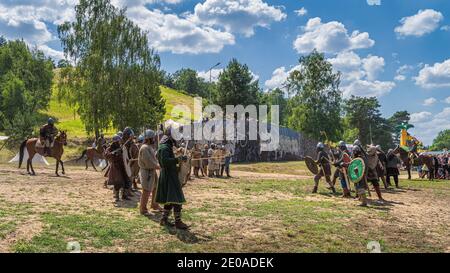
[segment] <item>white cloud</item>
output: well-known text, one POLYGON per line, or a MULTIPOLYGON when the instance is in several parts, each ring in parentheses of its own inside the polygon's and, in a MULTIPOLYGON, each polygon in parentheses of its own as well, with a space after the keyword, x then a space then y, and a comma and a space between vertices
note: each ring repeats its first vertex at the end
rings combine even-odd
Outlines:
POLYGON ((406 76, 402 75, 397 75, 393 78, 397 81, 402 81, 406 80, 406 76))
POLYGON ((268 90, 279 88, 285 90, 285 86, 287 79, 292 72, 300 69, 300 65, 294 67, 289 70, 286 69, 286 67, 280 67, 274 70, 270 79, 265 81, 265 88, 268 90))
POLYGON ((438 28, 440 23, 444 17, 441 12, 436 11, 432 9, 427 9, 425 10, 421 10, 415 15, 409 17, 405 17, 400 20, 401 25, 395 28, 395 31, 400 37, 405 36, 413 36, 420 37, 424 35, 432 32, 438 28))
POLYGON ((306 8, 302 7, 303 8, 293 11, 299 16, 305 16, 308 12, 308 10, 306 8))
POLYGON ((413 113, 410 115, 410 122, 413 123, 418 123, 423 122, 429 119, 432 115, 432 113, 424 111, 425 112, 421 112, 413 113))
POLYGON ((444 102, 448 104, 450 104, 450 97, 446 97, 448 98, 444 99, 444 102))
MULTIPOLYGON (((224 69, 212 69, 211 72, 211 81, 213 82, 217 82, 220 74, 223 70, 224 69)), ((210 74, 209 71, 199 71, 198 74, 198 76, 208 82, 209 82, 210 78, 210 74)))
POLYGON ((369 34, 366 32, 360 33, 358 30, 354 31, 350 35, 342 23, 336 21, 332 21, 327 23, 322 23, 321 18, 317 17, 309 20, 303 29, 303 33, 299 35, 294 42, 293 46, 297 51, 299 53, 308 53, 315 49, 321 52, 328 53, 338 53, 343 51, 347 51, 355 49, 370 48, 376 43, 369 38, 369 34))
POLYGON ((268 28, 272 22, 278 22, 284 20, 287 16, 280 8, 269 5, 261 0, 230 0, 226 1, 220 0, 206 0, 205 2, 196 4, 193 14, 190 19, 200 24, 212 27, 223 27, 227 32, 236 33, 240 33, 248 37, 253 36, 255 27, 263 27, 268 28))
POLYGON ((234 36, 228 32, 224 32, 208 27, 199 26, 194 22, 185 18, 181 18, 177 15, 173 14, 166 14, 159 10, 150 10, 141 6, 128 8, 127 15, 143 29, 148 32, 150 44, 160 51, 169 51, 173 53, 180 54, 188 53, 192 54, 209 53, 218 53, 227 45, 232 45, 236 42, 234 36))
POLYGON ((418 76, 414 78, 416 85, 429 89, 434 88, 441 88, 450 87, 450 58, 442 63, 435 63, 433 66, 425 65, 425 67, 420 70, 418 76))
POLYGON ((377 6, 381 5, 381 0, 367 0, 367 4, 371 6, 377 5, 377 6))
POLYGON ((440 28, 442 31, 450 31, 450 25, 445 25, 440 28))
POLYGON ((434 105, 437 101, 438 100, 433 97, 431 97, 426 99, 425 98, 423 105, 426 106, 430 106, 434 105))
POLYGON ((438 134, 439 132, 450 128, 450 107, 446 107, 440 112, 434 116, 429 112, 423 112, 415 113, 411 114, 411 123, 416 127, 410 131, 416 136, 416 137, 427 145, 431 145, 433 140, 438 134))
POLYGON ((363 67, 367 74, 368 79, 372 81, 376 79, 379 73, 384 72, 383 67, 384 69, 385 63, 384 58, 376 56, 373 56, 369 55, 368 57, 363 60, 363 67))
POLYGON ((377 80, 378 75, 384 70, 385 62, 383 57, 369 55, 365 58, 362 58, 352 51, 348 52, 344 52, 340 53, 334 58, 327 59, 333 66, 333 70, 342 72, 341 83, 341 87, 344 97, 350 97, 351 95, 368 97, 369 96, 373 96, 380 97, 388 93, 396 86, 394 82, 377 80))

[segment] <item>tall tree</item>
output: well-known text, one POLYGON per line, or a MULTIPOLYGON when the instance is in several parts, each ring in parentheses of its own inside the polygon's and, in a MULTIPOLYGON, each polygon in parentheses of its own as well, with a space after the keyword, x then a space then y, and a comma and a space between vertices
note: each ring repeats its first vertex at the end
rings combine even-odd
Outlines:
MULTIPOLYGON (((381 116, 380 109, 380 105, 378 99, 375 97, 368 97, 370 98, 353 96, 345 102, 344 108, 345 110, 348 129, 353 130, 357 135, 362 144, 379 144, 385 149, 389 148, 393 146, 392 139, 392 129, 388 121, 381 116)), ((347 141, 352 141, 355 139, 350 139, 347 141)))
POLYGON ((201 80, 198 76, 196 71, 192 69, 186 68, 184 68, 177 71, 173 74, 174 81, 174 85, 176 89, 185 91, 186 92, 193 95, 203 95, 203 93, 201 89, 201 80))
MULTIPOLYGON (((261 96, 261 103, 264 104, 268 105, 268 110, 271 111, 271 106, 274 105, 278 105, 279 107, 279 121, 281 126, 287 126, 288 120, 288 100, 285 96, 284 92, 281 89, 277 88, 263 93, 261 96)), ((270 118, 270 114, 269 113, 268 118, 270 118)))
POLYGON ((98 135, 100 131, 107 129, 111 126, 118 128, 129 126, 139 129, 143 127, 150 127, 154 128, 164 115, 164 102, 161 96, 159 86, 159 70, 160 62, 159 57, 149 45, 146 34, 125 16, 125 10, 114 7, 109 0, 81 0, 75 8, 75 22, 66 22, 58 27, 58 32, 66 55, 74 64, 73 68, 64 68, 61 73, 59 85, 59 96, 77 108, 79 114, 85 124, 87 132, 94 132, 98 135))
POLYGON ((433 140, 433 143, 431 147, 432 150, 441 150, 445 149, 449 150, 450 148, 450 129, 449 129, 439 132, 438 136, 433 140))
POLYGON ((259 101, 259 92, 258 81, 254 79, 247 65, 239 63, 236 59, 232 59, 224 70, 220 74, 216 89, 216 92, 214 102, 218 105, 224 108, 227 105, 257 105, 259 101))
POLYGON ((46 109, 48 107, 51 95, 51 87, 53 75, 52 66, 52 61, 48 58, 40 51, 35 49, 30 50, 24 41, 7 41, 3 39, 0 48, 0 130, 5 130, 12 140, 21 140, 26 137, 31 136, 33 129, 38 123, 38 111, 46 109))
POLYGON ((287 85, 290 92, 294 95, 289 102, 290 114, 288 122, 291 127, 304 133, 308 136, 317 139, 324 139, 323 132, 325 132, 330 141, 336 141, 340 138, 342 133, 340 113, 341 115, 340 105, 342 100, 341 93, 339 89, 340 79, 340 74, 333 72, 332 65, 327 61, 323 55, 314 50, 309 56, 303 56, 299 59, 300 69, 292 72, 288 78, 287 85))

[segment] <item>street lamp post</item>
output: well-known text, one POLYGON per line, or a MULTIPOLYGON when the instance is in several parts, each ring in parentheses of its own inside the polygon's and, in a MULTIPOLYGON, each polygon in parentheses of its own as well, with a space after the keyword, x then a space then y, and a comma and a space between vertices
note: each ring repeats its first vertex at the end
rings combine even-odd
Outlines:
POLYGON ((211 90, 210 86, 211 88, 212 78, 212 70, 222 64, 219 61, 217 64, 213 66, 209 69, 210 79, 209 84, 210 82, 209 93, 209 99, 210 103, 212 102, 211 97, 211 90))

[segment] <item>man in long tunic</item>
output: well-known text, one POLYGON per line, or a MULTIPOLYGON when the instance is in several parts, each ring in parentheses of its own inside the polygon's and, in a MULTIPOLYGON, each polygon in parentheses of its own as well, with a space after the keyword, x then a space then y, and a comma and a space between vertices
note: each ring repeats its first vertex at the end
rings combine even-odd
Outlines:
POLYGON ((370 145, 367 152, 368 156, 367 163, 367 181, 371 182, 378 197, 379 201, 384 201, 381 194, 379 182, 379 178, 378 174, 377 169, 381 163, 379 160, 376 147, 372 145, 370 145))
POLYGON ((379 177, 382 181, 385 189, 388 189, 390 185, 387 183, 386 178, 386 173, 387 157, 380 145, 378 145, 376 146, 378 158, 380 162, 380 163, 377 167, 377 172, 379 177))
POLYGON ((155 132, 151 130, 147 130, 143 136, 144 142, 139 151, 138 161, 139 167, 139 175, 143 190, 141 197, 140 204, 140 213, 143 215, 148 215, 149 213, 147 207, 148 202, 151 194, 152 196, 152 209, 159 211, 162 211, 162 208, 155 202, 156 188, 156 183, 157 175, 156 170, 160 169, 156 155, 155 150, 153 146, 155 143, 155 132))
POLYGON ((181 215, 182 205, 186 202, 178 176, 177 165, 180 161, 187 161, 187 157, 183 156, 175 158, 173 150, 174 140, 172 139, 170 130, 169 129, 160 141, 157 155, 161 171, 158 183, 156 198, 156 202, 164 206, 163 215, 160 222, 161 226, 167 226, 171 225, 168 220, 169 217, 172 210, 174 211, 175 223, 175 227, 179 229, 188 229, 188 226, 182 222, 181 215))
POLYGON ((117 134, 113 138, 113 143, 108 148, 105 152, 105 158, 110 162, 110 168, 108 172, 107 185, 114 185, 114 196, 116 202, 120 201, 119 196, 120 191, 122 188, 122 200, 130 200, 127 194, 126 190, 125 185, 131 183, 126 173, 124 162, 123 163, 122 151, 120 143, 120 138, 117 134))
POLYGON ((316 162, 320 165, 321 169, 319 173, 314 178, 315 185, 313 191, 313 193, 317 193, 318 188, 320 179, 324 176, 325 176, 326 181, 329 185, 333 193, 337 192, 332 184, 330 176, 331 176, 331 171, 330 160, 328 155, 325 151, 325 145, 321 142, 320 141, 317 145, 317 158, 316 162))

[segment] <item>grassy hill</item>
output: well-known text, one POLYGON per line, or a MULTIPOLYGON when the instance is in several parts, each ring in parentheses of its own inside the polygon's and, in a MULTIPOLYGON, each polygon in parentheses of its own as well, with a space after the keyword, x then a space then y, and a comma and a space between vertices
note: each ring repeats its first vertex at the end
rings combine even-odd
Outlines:
MULTIPOLYGON (((57 127, 62 130, 67 130, 70 137, 85 138, 88 136, 83 123, 73 108, 63 102, 59 102, 54 95, 51 100, 49 109, 41 113, 57 119, 57 127)), ((172 109, 177 105, 187 105, 193 114, 194 101, 193 97, 182 92, 163 86, 161 86, 161 94, 166 102, 166 112, 163 120, 172 119, 171 114, 172 109)), ((112 129, 105 133, 110 136, 118 130, 112 129)), ((52 92, 56 93, 55 88, 52 92)))

